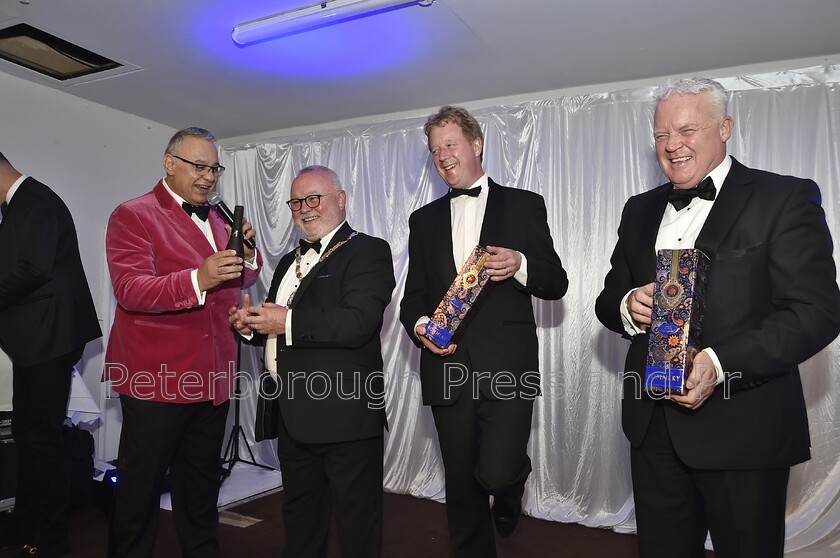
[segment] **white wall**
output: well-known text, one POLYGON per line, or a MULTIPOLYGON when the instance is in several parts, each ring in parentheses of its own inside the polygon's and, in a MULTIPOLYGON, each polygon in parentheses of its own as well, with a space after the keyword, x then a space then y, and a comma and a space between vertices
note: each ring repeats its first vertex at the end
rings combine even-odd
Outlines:
MULTIPOLYGON (((61 196, 72 212, 78 233, 82 259, 100 320, 108 306, 102 302, 111 296, 109 284, 102 285, 104 258, 104 231, 110 213, 119 203, 147 192, 163 174, 162 157, 165 146, 175 129, 75 97, 70 94, 0 73, 0 150, 20 172, 35 177, 49 186, 61 196)), ((99 380, 103 363, 103 341, 89 343, 83 361, 83 379, 95 398, 100 392, 99 380)), ((100 434, 97 455, 110 459, 116 456, 116 441, 113 435, 105 437, 100 434)), ((9 387, 0 384, 0 393, 8 395, 9 387)))

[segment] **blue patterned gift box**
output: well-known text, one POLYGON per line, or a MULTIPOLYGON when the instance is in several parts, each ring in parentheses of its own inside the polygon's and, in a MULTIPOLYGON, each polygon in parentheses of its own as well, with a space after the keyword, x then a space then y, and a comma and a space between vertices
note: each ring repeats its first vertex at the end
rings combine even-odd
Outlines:
POLYGON ((468 316, 472 317, 476 310, 475 307, 479 301, 479 296, 489 290, 488 280, 489 276, 484 266, 489 254, 482 246, 476 246, 445 294, 426 326, 426 337, 439 348, 444 348, 450 343, 454 343, 462 333, 468 322, 468 316))
POLYGON ((705 287, 709 259, 698 249, 669 249, 658 251, 648 355, 645 376, 645 389, 654 393, 668 393, 685 394, 684 381, 694 357, 701 347, 702 333, 702 319, 705 307, 705 287))

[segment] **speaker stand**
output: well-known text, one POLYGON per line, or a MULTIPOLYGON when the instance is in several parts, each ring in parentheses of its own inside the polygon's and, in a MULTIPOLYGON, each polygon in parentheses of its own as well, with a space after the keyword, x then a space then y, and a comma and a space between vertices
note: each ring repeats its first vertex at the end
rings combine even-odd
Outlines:
POLYGON ((241 361, 241 350, 242 342, 241 337, 237 334, 237 369, 234 380, 234 421, 224 454, 221 470, 221 483, 230 475, 232 470, 236 463, 240 462, 245 463, 268 470, 274 470, 274 468, 263 464, 257 463, 255 459, 240 422, 241 391, 240 386, 240 375, 238 372, 239 364, 241 361), (240 439, 244 445, 250 458, 248 459, 241 455, 239 450, 240 444, 240 439))

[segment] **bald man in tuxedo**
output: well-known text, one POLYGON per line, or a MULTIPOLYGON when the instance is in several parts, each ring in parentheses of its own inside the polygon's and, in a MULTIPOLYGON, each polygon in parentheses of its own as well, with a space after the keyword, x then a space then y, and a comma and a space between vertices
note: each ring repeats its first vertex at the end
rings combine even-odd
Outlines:
POLYGON ((276 438, 285 495, 283 510, 287 544, 283 555, 292 558, 325 558, 331 518, 335 518, 342 558, 379 558, 382 546, 384 429, 386 425, 383 365, 380 336, 385 311, 395 285, 391 249, 385 240, 352 230, 346 215, 347 194, 334 170, 317 164, 302 169, 293 181, 287 203, 301 238, 299 247, 280 258, 265 303, 229 309, 232 325, 252 343, 265 347, 266 373, 262 375, 256 430, 257 440, 276 438))

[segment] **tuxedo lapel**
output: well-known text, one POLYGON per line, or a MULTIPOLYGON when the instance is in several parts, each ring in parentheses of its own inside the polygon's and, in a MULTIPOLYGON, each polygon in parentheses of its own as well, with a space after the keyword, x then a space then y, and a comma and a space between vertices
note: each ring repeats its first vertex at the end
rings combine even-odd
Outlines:
POLYGON ((228 242, 229 236, 224 226, 224 222, 220 216, 216 214, 216 212, 211 210, 208 218, 216 245, 216 251, 220 251, 225 249, 228 242))
MULTIPOLYGON (((201 229, 194 223, 190 217, 168 192, 161 181, 154 189, 154 194, 158 204, 158 209, 165 220, 171 226, 173 235, 189 240, 191 245, 203 261, 217 251, 211 246, 201 229)), ((214 230, 214 236, 218 239, 218 233, 214 230)), ((211 221, 211 229, 214 227, 211 221)))
MULTIPOLYGON (((307 274, 303 279, 297 290, 289 307, 294 308, 298 303, 301 297, 321 269, 327 262, 330 258, 326 258, 315 263, 307 274)), ((322 248, 321 257, 329 251, 334 246, 340 242, 346 240, 354 231, 346 221, 343 226, 333 236, 330 242, 327 246, 322 248)))
POLYGON ((33 193, 31 189, 39 187, 40 183, 31 177, 27 177, 22 183, 14 196, 13 202, 8 203, 1 221, 0 222, 0 230, 2 230, 4 224, 8 222, 12 213, 13 207, 16 214, 22 215, 27 211, 33 210, 23 206, 28 206, 31 199, 29 194, 33 193))
POLYGON ((443 197, 438 200, 438 204, 435 221, 431 233, 435 240, 428 245, 434 252, 433 256, 437 259, 436 269, 442 282, 448 286, 457 273, 453 255, 452 231, 451 216, 451 205, 448 197, 443 197))
POLYGON ((505 244, 501 236, 502 232, 500 228, 504 211, 504 193, 500 186, 488 178, 488 197, 479 238, 479 244, 485 247, 489 245, 494 246, 499 246, 505 244))
POLYGON ((266 299, 269 302, 274 302, 281 282, 287 271, 294 261, 295 257, 295 250, 283 256, 276 267, 266 299))
POLYGON ((668 203, 668 193, 673 186, 669 183, 657 188, 648 201, 640 216, 641 220, 638 224, 639 240, 638 252, 641 259, 643 277, 653 280, 656 270, 656 251, 655 244, 662 218, 668 203))
POLYGON ((751 194, 750 190, 744 186, 753 180, 747 168, 733 158, 731 168, 695 243, 695 247, 700 250, 709 258, 713 259, 721 243, 735 224, 739 216, 742 212, 751 194))
MULTIPOLYGON (((12 209, 12 205, 10 203, 6 208, 2 217, 0 220, 0 230, 1 232, 4 226, 9 220, 12 209)), ((16 198, 19 197, 20 191, 19 189, 18 194, 16 194, 16 198)), ((14 200, 18 202, 21 200, 14 200)))

